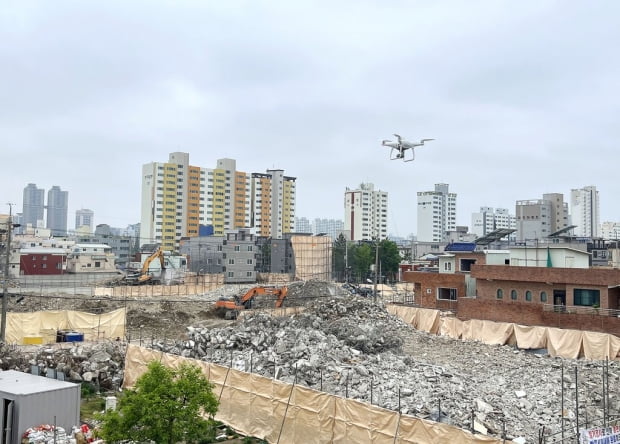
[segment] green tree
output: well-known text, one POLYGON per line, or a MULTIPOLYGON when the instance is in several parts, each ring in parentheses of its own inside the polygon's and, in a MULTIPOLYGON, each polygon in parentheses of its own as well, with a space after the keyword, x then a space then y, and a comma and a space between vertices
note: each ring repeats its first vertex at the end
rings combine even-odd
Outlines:
POLYGON ((332 251, 334 274, 337 280, 345 280, 346 275, 345 264, 345 256, 348 252, 347 245, 347 241, 342 232, 335 241, 334 239, 332 251))
POLYGON ((383 275, 389 277, 393 282, 398 274, 399 265, 401 261, 401 257, 396 243, 387 239, 380 241, 379 248, 379 257, 381 265, 381 272, 383 275))
POLYGON ((109 443, 128 439, 138 441, 152 440, 156 442, 173 444, 179 442, 194 443, 211 437, 215 434, 213 417, 217 411, 218 402, 212 391, 213 386, 202 373, 200 368, 194 365, 183 364, 177 369, 168 368, 155 360, 148 364, 148 369, 137 381, 134 390, 127 390, 119 400, 118 409, 105 412, 100 418, 102 420, 101 435, 109 443))
POLYGON ((374 264, 375 260, 375 253, 374 246, 368 243, 362 243, 353 247, 351 254, 353 261, 352 268, 353 266, 353 271, 360 281, 369 273, 371 264, 374 264))

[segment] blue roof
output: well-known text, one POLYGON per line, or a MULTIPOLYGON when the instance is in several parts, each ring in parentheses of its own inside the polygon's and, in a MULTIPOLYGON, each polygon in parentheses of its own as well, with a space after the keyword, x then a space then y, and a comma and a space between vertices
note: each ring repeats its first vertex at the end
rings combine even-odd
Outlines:
POLYGON ((457 242, 453 243, 447 244, 443 251, 451 251, 470 252, 475 251, 476 247, 476 243, 460 242, 457 242))

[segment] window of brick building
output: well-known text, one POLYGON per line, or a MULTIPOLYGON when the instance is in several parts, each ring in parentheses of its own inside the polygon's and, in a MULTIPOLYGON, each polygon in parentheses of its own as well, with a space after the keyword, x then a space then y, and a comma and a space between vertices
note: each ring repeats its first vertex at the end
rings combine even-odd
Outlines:
POLYGON ((496 294, 497 299, 502 299, 503 297, 503 290, 501 289, 497 289, 497 296, 496 294))
POLYGON ((528 290, 527 290, 525 294, 525 300, 529 302, 532 301, 532 292, 528 290))
POLYGON ((574 288, 574 305, 585 306, 600 306, 600 290, 592 289, 580 289, 574 288))
POLYGON ((547 293, 544 291, 543 290, 540 294, 540 302, 542 303, 546 303, 547 301, 547 293))
POLYGON ((514 288, 512 291, 511 289, 511 299, 513 300, 517 300, 517 292, 514 288))
POLYGON ((437 291, 437 299, 442 300, 456 300, 457 298, 457 289, 455 288, 438 288, 437 291))

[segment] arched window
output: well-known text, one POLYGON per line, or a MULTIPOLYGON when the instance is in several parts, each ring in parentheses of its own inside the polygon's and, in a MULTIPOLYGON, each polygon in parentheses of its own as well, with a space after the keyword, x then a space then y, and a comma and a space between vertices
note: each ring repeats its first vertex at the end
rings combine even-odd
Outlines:
POLYGON ((541 291, 540 296, 540 302, 545 303, 547 302, 547 293, 545 291, 541 291))
POLYGON ((525 294, 525 298, 528 302, 532 301, 532 292, 528 290, 527 290, 525 294))
POLYGON ((511 289, 511 299, 513 300, 517 300, 517 292, 514 288, 512 291, 511 289))
POLYGON ((503 297, 503 290, 501 289, 497 289, 497 293, 496 295, 497 299, 502 299, 503 297))

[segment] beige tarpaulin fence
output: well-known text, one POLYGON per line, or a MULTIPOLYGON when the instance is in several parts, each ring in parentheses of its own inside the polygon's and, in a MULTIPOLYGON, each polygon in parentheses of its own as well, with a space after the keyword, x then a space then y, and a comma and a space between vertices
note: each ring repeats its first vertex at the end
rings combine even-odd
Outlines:
POLYGON ((388 311, 404 320, 406 322, 412 325, 414 328, 434 334, 439 333, 440 327, 440 312, 436 310, 422 308, 410 307, 399 305, 388 305, 388 311))
POLYGON ((456 339, 475 340, 494 345, 515 344, 522 349, 541 349, 546 348, 551 356, 575 359, 581 357, 594 360, 600 360, 609 359, 620 360, 620 338, 610 334, 539 326, 524 326, 516 324, 481 320, 473 320, 461 321, 453 317, 440 317, 440 310, 426 309, 388 304, 387 311, 397 316, 417 329, 431 333, 448 336, 456 339))
POLYGON ((22 343, 25 337, 41 337, 44 344, 56 342, 56 335, 58 330, 72 330, 83 334, 85 340, 92 341, 100 339, 114 339, 118 337, 123 338, 125 334, 125 322, 126 316, 125 309, 123 308, 108 313, 96 314, 74 311, 48 311, 24 313, 7 313, 6 341, 10 343, 22 343))
POLYGON ((472 434, 456 427, 404 415, 362 402, 343 398, 314 390, 210 363, 167 354, 129 344, 125 361, 124 388, 132 388, 151 360, 156 360, 173 368, 185 361, 198 366, 214 385, 213 393, 221 400, 216 418, 243 434, 258 437, 270 442, 316 444, 322 443, 425 444, 473 443, 482 444, 505 442, 496 438, 472 434))

